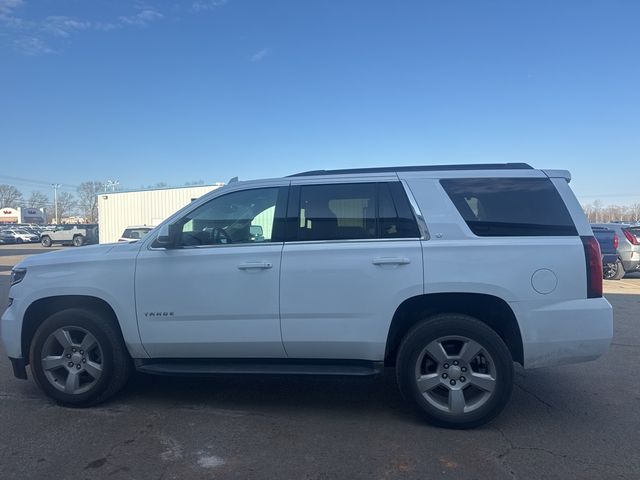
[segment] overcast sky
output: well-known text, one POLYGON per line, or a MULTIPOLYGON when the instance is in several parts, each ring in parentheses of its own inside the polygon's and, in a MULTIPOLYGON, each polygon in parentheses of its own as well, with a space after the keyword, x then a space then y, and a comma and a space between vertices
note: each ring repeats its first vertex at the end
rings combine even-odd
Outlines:
POLYGON ((177 184, 199 180, 211 183, 237 176, 244 179, 283 175, 310 169, 389 165, 526 161, 536 167, 570 169, 575 180, 571 183, 583 202, 628 203, 640 201, 640 4, 636 0, 569 1, 456 0, 410 1, 191 0, 187 1, 47 0, 0 0, 0 183, 13 183, 27 194, 34 189, 49 190, 49 182, 63 183, 70 190, 84 179, 117 180, 126 188, 162 182, 177 184))

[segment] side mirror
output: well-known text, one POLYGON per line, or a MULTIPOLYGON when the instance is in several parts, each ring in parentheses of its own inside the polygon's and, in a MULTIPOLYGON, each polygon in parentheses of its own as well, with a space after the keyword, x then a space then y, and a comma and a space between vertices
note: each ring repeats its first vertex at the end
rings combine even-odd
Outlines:
POLYGON ((159 233, 154 242, 153 246, 158 247, 171 248, 175 247, 179 238, 180 230, 180 226, 177 224, 165 224, 159 228, 159 233))

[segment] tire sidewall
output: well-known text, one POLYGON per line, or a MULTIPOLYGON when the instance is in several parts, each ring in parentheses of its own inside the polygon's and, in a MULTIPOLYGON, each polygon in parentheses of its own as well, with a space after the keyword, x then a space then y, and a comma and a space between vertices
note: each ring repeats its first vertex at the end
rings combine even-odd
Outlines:
POLYGON ((45 247, 50 247, 52 243, 50 237, 46 236, 41 239, 41 244, 45 247))
POLYGON ((72 242, 74 246, 79 247, 83 245, 84 241, 83 242, 83 238, 81 235, 77 235, 73 238, 72 242))
POLYGON ((494 418, 504 407, 510 398, 513 386, 513 362, 510 352, 500 337, 490 327, 476 319, 465 315, 447 314, 432 317, 420 323, 408 333, 399 351, 396 364, 398 381, 402 394, 415 404, 430 423, 449 428, 472 428, 483 424, 494 418), (418 357, 424 348, 432 341, 445 336, 464 336, 477 342, 485 348, 494 361, 496 374, 496 387, 490 399, 479 409, 461 416, 456 416, 439 410, 427 401, 417 387, 415 369, 418 357))
POLYGON ((624 267, 621 261, 619 259, 616 264, 616 272, 612 279, 617 280, 619 280, 623 278, 626 274, 624 267))
POLYGON ((54 314, 45 320, 37 330, 32 340, 29 357, 33 376, 40 388, 49 396, 59 403, 70 406, 83 406, 98 398, 108 387, 114 371, 114 347, 109 337, 99 323, 107 321, 98 315, 83 309, 67 309, 54 314), (93 334, 102 349, 102 374, 94 386, 86 392, 74 395, 63 392, 54 387, 47 379, 41 364, 41 353, 45 342, 51 333, 62 327, 80 327, 93 334))

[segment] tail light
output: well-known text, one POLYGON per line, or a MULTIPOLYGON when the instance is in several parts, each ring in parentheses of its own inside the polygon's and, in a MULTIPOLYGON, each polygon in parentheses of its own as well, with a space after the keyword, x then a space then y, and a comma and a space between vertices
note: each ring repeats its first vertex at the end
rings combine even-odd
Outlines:
POLYGON ((619 245, 619 238, 617 234, 618 233, 614 233, 614 248, 617 249, 618 249, 619 245))
POLYGON ((623 229, 623 232, 628 241, 633 245, 639 245, 640 243, 638 240, 639 239, 628 230, 627 229, 623 229))
POLYGON ((582 236, 581 238, 584 248, 586 264, 587 284, 587 298, 599 298, 603 296, 603 269, 601 253, 599 244, 594 236, 582 236))

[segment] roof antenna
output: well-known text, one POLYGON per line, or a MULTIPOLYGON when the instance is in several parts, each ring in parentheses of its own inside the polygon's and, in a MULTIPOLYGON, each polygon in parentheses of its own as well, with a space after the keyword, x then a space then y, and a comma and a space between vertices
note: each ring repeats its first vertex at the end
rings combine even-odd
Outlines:
POLYGON ((239 181, 238 177, 237 176, 232 178, 228 181, 228 185, 229 184, 235 183, 239 181))

